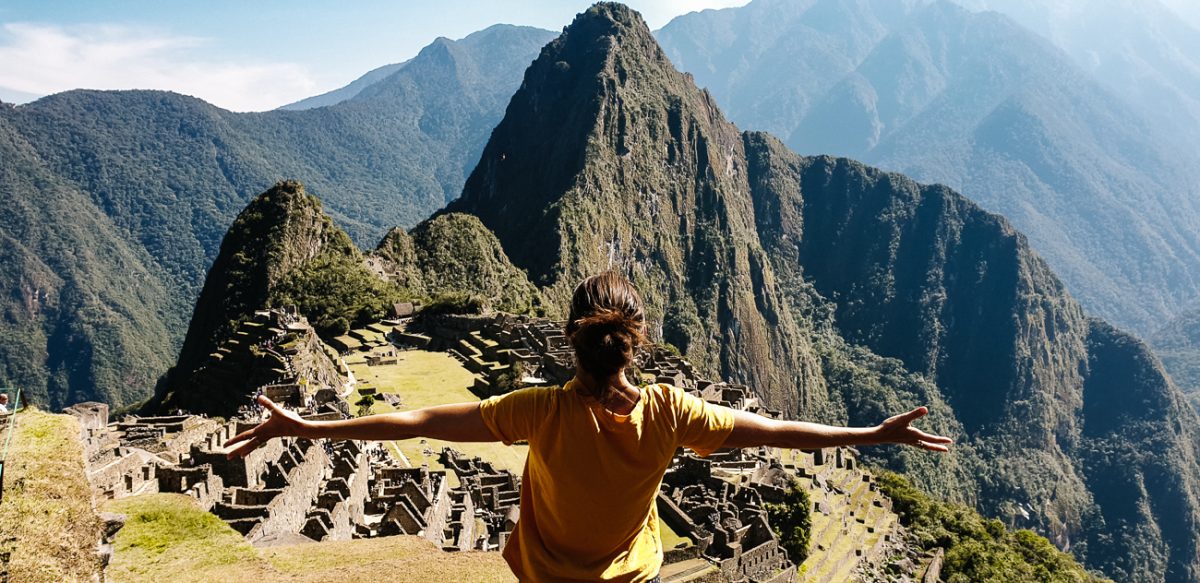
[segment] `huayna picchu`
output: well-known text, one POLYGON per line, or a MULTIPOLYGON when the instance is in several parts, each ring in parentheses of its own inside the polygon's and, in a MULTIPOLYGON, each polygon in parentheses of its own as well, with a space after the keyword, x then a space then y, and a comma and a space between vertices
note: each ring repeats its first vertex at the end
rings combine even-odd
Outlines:
MULTIPOLYGON (((457 200, 410 230, 395 228, 364 254, 298 181, 282 181, 252 200, 230 227, 204 283, 179 360, 139 412, 111 415, 104 403, 77 404, 56 431, 79 434, 85 466, 63 470, 75 484, 89 484, 99 509, 120 513, 96 527, 110 575, 125 580, 268 577, 304 581, 343 575, 377 581, 376 566, 409 560, 401 578, 417 580, 504 580, 510 576, 498 555, 517 525, 529 443, 273 439, 241 458, 227 459, 225 441, 265 419, 255 395, 265 395, 306 419, 335 420, 486 398, 526 387, 562 385, 577 372, 564 320, 574 287, 586 277, 610 269, 629 276, 644 298, 649 342, 636 350, 634 381, 672 385, 701 400, 768 417, 867 427, 920 404, 930 408, 923 428, 956 440, 950 453, 937 455, 912 448, 724 449, 703 458, 678 449, 653 503, 661 522, 662 581, 774 582, 793 581, 1076 581, 1195 582, 1200 580, 1200 420, 1142 342, 1085 313, 1019 231, 943 185, 925 185, 842 158, 797 156, 769 134, 741 131, 724 118, 713 97, 672 66, 639 14, 619 4, 599 3, 582 13, 534 59, 457 200)), ((0 571, 18 579, 31 571, 25 557, 0 545, 0 571)), ((24 486, 10 495, 37 520, 54 513, 27 502, 39 491, 24 486)), ((37 438, 20 424, 42 413, 16 415, 18 452, 37 438)), ((21 484, 43 468, 28 459, 12 469, 21 484)))

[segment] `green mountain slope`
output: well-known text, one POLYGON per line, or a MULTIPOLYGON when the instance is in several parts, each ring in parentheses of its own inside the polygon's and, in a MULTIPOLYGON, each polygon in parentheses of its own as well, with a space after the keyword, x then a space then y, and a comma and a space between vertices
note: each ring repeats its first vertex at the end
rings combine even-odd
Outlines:
POLYGON ((664 339, 681 348, 700 366, 755 385, 778 406, 790 411, 817 408, 825 399, 816 354, 805 341, 769 268, 769 259, 757 242, 746 196, 741 135, 720 117, 712 100, 673 69, 636 14, 599 4, 594 16, 580 17, 534 61, 459 198, 447 209, 475 214, 497 235, 509 256, 546 290, 551 305, 566 305, 575 284, 585 276, 611 266, 632 274, 664 339))
POLYGON ((1022 230, 1085 306, 1102 316, 1145 335, 1200 294, 1200 238, 1193 226, 1200 211, 1193 197, 1196 156, 1134 107, 1116 97, 1049 42, 998 13, 972 13, 949 2, 824 0, 803 2, 757 0, 746 7, 685 15, 657 33, 672 61, 710 91, 740 126, 772 132, 799 153, 843 155, 930 182, 948 184, 988 209, 1002 214, 1022 230))
MULTIPOLYGON (((145 283, 166 296, 153 302, 136 298, 138 287, 80 276, 79 285, 119 297, 101 304, 128 306, 120 315, 133 329, 154 328, 155 334, 145 333, 136 359, 110 359, 102 366, 129 378, 119 383, 93 374, 88 354, 123 350, 116 336, 80 332, 71 350, 56 350, 57 364, 46 362, 46 340, 29 340, 29 347, 0 346, 1 376, 30 387, 49 387, 38 393, 40 403, 57 406, 98 397, 118 407, 147 397, 153 384, 145 381, 163 372, 182 340, 183 325, 228 225, 251 198, 283 177, 300 176, 324 199, 327 209, 359 244, 375 243, 392 225, 414 226, 456 195, 524 69, 553 33, 532 28, 496 26, 456 42, 440 38, 392 75, 336 105, 308 110, 242 114, 225 111, 195 99, 163 92, 139 91, 113 92, 75 91, 54 95, 21 107, 0 107, 0 122, 28 151, 27 157, 4 157, 8 172, 41 173, 46 180, 23 180, 9 193, 22 200, 52 199, 57 188, 70 189, 92 216, 61 223, 89 232, 105 232, 138 259, 127 260, 107 245, 88 246, 99 272, 115 273, 139 262, 154 281, 145 283), (65 375, 72 370, 74 393, 68 394, 65 380, 50 381, 50 374, 65 375), (95 220, 112 224, 104 229, 87 229, 95 220)), ((56 213, 46 212, 0 226, 0 234, 26 248, 37 246, 36 230, 67 228, 42 224, 56 213)), ((88 320, 81 301, 63 305, 63 323, 88 320)), ((68 259, 48 249, 30 256, 49 265, 68 259)), ((20 310, 18 295, 12 295, 2 309, 20 310)), ((16 275, 0 285, 19 288, 16 275)))
POLYGON ((1193 581, 1200 566, 1196 556, 1200 517, 1199 421, 1141 342, 1088 316, 1013 226, 944 186, 927 186, 844 159, 798 156, 764 133, 741 133, 723 118, 710 96, 673 68, 636 14, 618 5, 599 4, 581 16, 535 60, 452 210, 474 214, 496 234, 510 258, 544 289, 551 305, 562 303, 578 278, 612 266, 629 273, 646 295, 653 334, 680 347, 709 372, 753 384, 770 404, 798 417, 862 420, 878 413, 879 406, 928 401, 946 430, 960 436, 960 452, 921 468, 924 458, 882 458, 881 462, 917 473, 925 487, 956 490, 988 514, 1038 529, 1091 565, 1122 581, 1193 581), (1116 476, 1136 489, 1114 488, 1104 480, 1116 476))
POLYGON ((422 222, 409 233, 398 227, 390 231, 369 256, 378 271, 401 289, 404 294, 414 297, 435 298, 449 294, 463 294, 480 299, 480 308, 515 313, 539 313, 548 309, 540 292, 529 280, 525 272, 513 266, 495 236, 475 216, 452 213, 440 215, 422 222))
POLYGON ((28 142, 0 116, 0 191, 5 195, 0 209, 0 285, 5 299, 0 305, 0 330, 5 340, 0 346, 0 379, 24 388, 28 400, 55 408, 81 401, 130 402, 142 397, 158 373, 167 367, 174 344, 172 329, 184 326, 182 319, 172 308, 165 276, 144 250, 126 240, 120 230, 74 185, 55 176, 28 142))
POLYGON ((240 213, 226 235, 197 302, 178 361, 161 384, 153 409, 170 409, 174 403, 160 399, 197 370, 221 342, 232 335, 239 324, 251 318, 256 309, 295 307, 321 335, 334 336, 346 333, 350 326, 375 321, 385 316, 392 302, 400 300, 399 293, 367 269, 362 255, 346 235, 323 211, 320 202, 295 181, 284 181, 258 196, 240 213))

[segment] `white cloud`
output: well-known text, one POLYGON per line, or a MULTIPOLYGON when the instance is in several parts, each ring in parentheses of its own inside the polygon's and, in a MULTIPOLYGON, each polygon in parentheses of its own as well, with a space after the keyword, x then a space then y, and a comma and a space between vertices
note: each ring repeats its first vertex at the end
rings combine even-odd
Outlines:
POLYGON ((152 29, 119 25, 95 25, 67 27, 26 23, 8 23, 0 26, 0 92, 9 95, 30 94, 40 96, 76 88, 103 89, 163 89, 194 96, 233 111, 258 111, 270 109, 314 94, 319 89, 311 73, 303 66, 293 63, 237 63, 214 60, 204 56, 205 38, 171 36, 152 29))

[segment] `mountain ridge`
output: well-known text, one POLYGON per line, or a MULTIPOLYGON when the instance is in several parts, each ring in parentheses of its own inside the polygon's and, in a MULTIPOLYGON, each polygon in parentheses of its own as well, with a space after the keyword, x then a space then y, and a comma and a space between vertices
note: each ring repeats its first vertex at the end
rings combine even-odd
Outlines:
POLYGON ((895 3, 871 1, 819 0, 801 3, 758 0, 744 7, 678 17, 657 33, 672 60, 714 93, 736 123, 751 129, 770 131, 799 153, 843 155, 929 182, 945 183, 1019 226, 1087 308, 1144 335, 1200 294, 1200 242, 1189 225, 1200 211, 1188 195, 1196 181, 1187 159, 1143 115, 1086 74, 1062 50, 998 12, 974 13, 948 1, 895 3))
MULTIPOLYGON (((112 335, 81 336, 75 349, 60 353, 61 364, 48 365, 44 357, 49 339, 22 336, 22 345, 0 346, 0 377, 34 389, 39 404, 57 407, 98 398, 119 407, 146 399, 154 384, 150 378, 163 373, 184 337, 186 321, 228 226, 251 198, 285 177, 300 176, 325 202, 325 208, 362 248, 375 244, 389 227, 415 225, 458 193, 465 176, 523 70, 552 32, 502 27, 450 52, 440 69, 421 57, 374 86, 392 86, 389 93, 309 110, 241 114, 228 112, 194 98, 161 91, 69 91, 16 107, 0 107, 0 122, 29 147, 29 165, 39 167, 44 180, 22 180, 13 190, 19 198, 52 200, 51 183, 64 184, 81 195, 79 204, 104 216, 106 235, 133 249, 168 299, 128 304, 119 317, 129 327, 156 328, 142 340, 119 341, 112 335), (123 350, 138 346, 139 356, 124 365, 118 359, 96 367, 86 362, 88 351, 123 350), (456 61, 483 63, 446 72, 456 61), (61 371, 75 367, 74 380, 68 383, 61 371), (143 355, 145 344, 160 354, 143 355)), ((9 222, 0 232, 27 246, 30 230, 9 222)), ((115 256, 95 256, 97 268, 113 274, 121 269, 115 256)), ((48 247, 40 259, 49 264, 71 260, 63 251, 48 247)), ((0 304, 0 310, 19 310, 19 292, 0 304)), ((4 285, 17 285, 25 275, 14 272, 4 285)), ((119 285, 112 289, 135 290, 137 285, 119 285)), ((43 222, 49 213, 29 221, 43 222)))

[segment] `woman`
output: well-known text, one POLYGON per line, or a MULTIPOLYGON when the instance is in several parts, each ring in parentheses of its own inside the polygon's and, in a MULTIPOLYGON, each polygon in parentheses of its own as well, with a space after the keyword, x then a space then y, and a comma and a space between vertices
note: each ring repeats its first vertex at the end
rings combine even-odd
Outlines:
POLYGON ((520 518, 502 554, 521 581, 654 581, 663 561, 655 499, 664 473, 678 447, 687 447, 703 457, 717 449, 762 446, 805 448, 893 443, 906 444, 934 451, 947 451, 948 438, 925 433, 909 425, 927 412, 924 407, 890 418, 873 428, 841 428, 812 423, 774 420, 708 403, 668 385, 636 386, 624 374, 645 334, 642 300, 630 282, 613 271, 587 278, 574 292, 566 332, 576 354, 577 376, 561 388, 529 388, 478 402, 455 404, 340 421, 310 422, 260 396, 259 400, 273 415, 264 423, 231 439, 227 445, 242 443, 228 455, 242 456, 275 436, 340 439, 393 440, 420 437, 463 442, 482 441, 529 442, 529 451, 522 479, 520 518))

